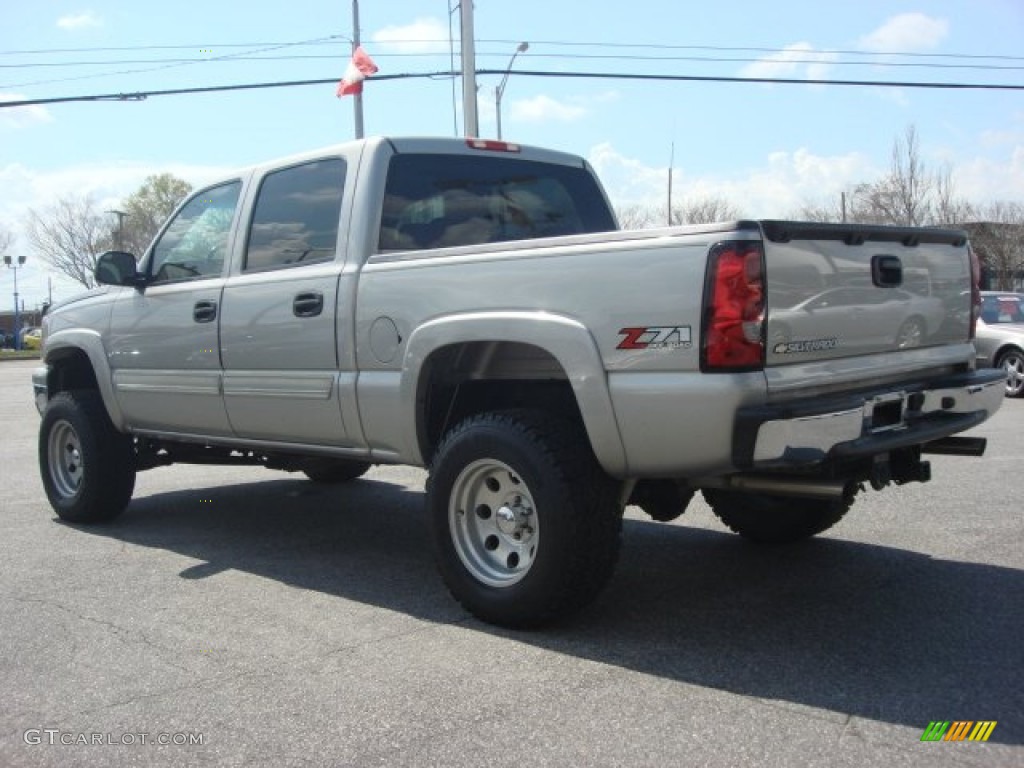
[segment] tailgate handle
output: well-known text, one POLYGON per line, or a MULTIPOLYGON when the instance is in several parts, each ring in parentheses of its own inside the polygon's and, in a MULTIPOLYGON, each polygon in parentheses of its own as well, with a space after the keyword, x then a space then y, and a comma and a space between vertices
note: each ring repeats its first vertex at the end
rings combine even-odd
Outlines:
POLYGON ((874 285, 878 287, 897 287, 903 284, 903 269, 901 261, 898 256, 886 254, 877 254, 872 257, 872 280, 874 285))
POLYGON ((293 314, 298 317, 311 317, 318 316, 323 311, 323 294, 317 291, 313 292, 301 293, 295 297, 293 304, 293 314))

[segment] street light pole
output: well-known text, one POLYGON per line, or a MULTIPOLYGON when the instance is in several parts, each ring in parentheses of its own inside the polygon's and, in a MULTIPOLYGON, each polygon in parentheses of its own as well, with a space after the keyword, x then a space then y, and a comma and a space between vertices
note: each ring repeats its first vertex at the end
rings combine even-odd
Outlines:
POLYGON ((497 135, 498 140, 502 140, 501 113, 501 101, 510 73, 513 64, 518 54, 524 52, 529 49, 529 44, 525 41, 520 43, 511 58, 506 69, 503 77, 499 85, 495 90, 496 119, 497 135))
POLYGON ((4 262, 7 267, 14 270, 14 347, 16 351, 21 349, 20 325, 19 298, 17 283, 17 271, 24 265, 26 258, 24 255, 18 256, 15 262, 10 255, 4 255, 4 262))
POLYGON ((110 210, 109 213, 117 217, 116 244, 116 250, 120 251, 124 251, 123 238, 123 224, 124 220, 128 215, 126 212, 118 210, 110 210))

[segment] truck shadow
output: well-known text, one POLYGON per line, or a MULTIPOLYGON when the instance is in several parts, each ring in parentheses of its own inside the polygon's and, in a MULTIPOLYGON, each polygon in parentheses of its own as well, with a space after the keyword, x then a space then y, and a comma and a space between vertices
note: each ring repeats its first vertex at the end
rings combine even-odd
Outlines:
POLYGON ((781 549, 755 548, 732 534, 626 519, 623 554, 613 582, 596 604, 582 615, 544 632, 501 631, 470 619, 448 595, 434 569, 421 492, 371 478, 335 488, 288 479, 157 494, 135 499, 127 513, 114 524, 79 529, 85 533, 174 552, 203 562, 180 573, 182 579, 201 579, 230 568, 440 623, 464 622, 475 629, 557 652, 691 684, 921 729, 934 719, 999 719, 992 741, 1021 745, 1024 730, 1006 721, 1024 711, 1020 672, 1024 665, 1021 638, 1024 574, 1015 569, 935 559, 912 551, 824 538, 781 549))

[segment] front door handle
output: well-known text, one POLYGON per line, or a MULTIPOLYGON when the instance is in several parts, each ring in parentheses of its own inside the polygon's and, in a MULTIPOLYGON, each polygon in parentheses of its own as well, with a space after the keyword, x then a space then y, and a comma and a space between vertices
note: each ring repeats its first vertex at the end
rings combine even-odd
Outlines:
POLYGON ((200 323, 208 323, 214 321, 217 316, 217 302, 208 300, 205 300, 197 302, 194 306, 193 317, 195 322, 200 323))
POLYGON ((298 294, 293 301, 293 314, 298 317, 314 317, 320 315, 323 309, 324 299, 323 294, 317 291, 312 292, 307 292, 298 294))

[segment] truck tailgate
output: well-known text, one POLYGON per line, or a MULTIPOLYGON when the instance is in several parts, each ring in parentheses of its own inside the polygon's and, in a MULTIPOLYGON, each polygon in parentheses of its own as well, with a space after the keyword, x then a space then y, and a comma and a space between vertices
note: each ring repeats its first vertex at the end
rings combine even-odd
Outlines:
POLYGON ((933 368, 942 357, 969 342, 971 268, 965 232, 952 230, 761 221, 765 242, 765 275, 767 306, 766 363, 769 370, 794 365, 793 376, 769 377, 769 382, 801 377, 799 369, 816 379, 826 371, 857 370, 858 375, 908 373, 917 365, 933 368), (852 366, 835 365, 851 358, 865 358, 852 366))

